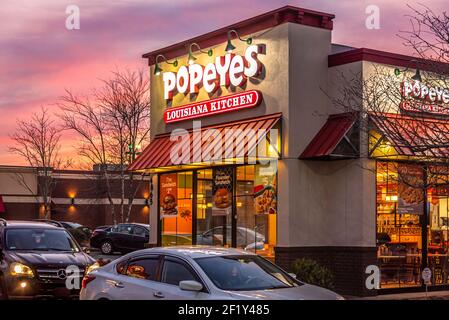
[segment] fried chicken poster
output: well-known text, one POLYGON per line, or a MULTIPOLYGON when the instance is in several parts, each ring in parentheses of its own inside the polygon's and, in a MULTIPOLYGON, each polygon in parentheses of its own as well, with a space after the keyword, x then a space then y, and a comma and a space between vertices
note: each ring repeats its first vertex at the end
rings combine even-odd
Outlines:
POLYGON ((213 190, 212 213, 213 216, 222 216, 229 215, 232 211, 233 177, 233 172, 232 168, 219 168, 213 169, 213 190))
POLYGON ((277 210, 277 186, 276 173, 275 171, 271 172, 266 170, 260 170, 263 168, 260 166, 256 166, 255 178, 254 185, 254 207, 256 214, 276 214, 277 210))
POLYGON ((397 208, 399 214, 423 214, 423 174, 422 167, 410 165, 402 164, 398 166, 398 178, 399 176, 398 191, 399 196, 398 199, 398 210, 397 208))
POLYGON ((177 174, 165 174, 160 176, 160 208, 161 218, 172 217, 176 217, 178 213, 177 202, 177 174))

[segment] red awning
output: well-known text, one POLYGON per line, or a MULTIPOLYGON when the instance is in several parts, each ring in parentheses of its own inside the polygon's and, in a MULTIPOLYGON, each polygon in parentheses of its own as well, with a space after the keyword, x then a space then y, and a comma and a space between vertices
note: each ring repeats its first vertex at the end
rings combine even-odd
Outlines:
POLYGON ((4 213, 6 211, 2 196, 0 194, 0 213, 4 213))
POLYGON ((341 152, 338 154, 333 154, 339 144, 343 140, 354 124, 357 119, 357 113, 342 113, 340 114, 330 115, 327 121, 301 154, 299 158, 302 159, 323 159, 330 158, 333 156, 338 156, 338 158, 347 157, 355 157, 358 153, 358 146, 351 145, 350 140, 346 141, 350 150, 347 150, 350 152, 341 152))
POLYGON ((425 118, 419 115, 413 117, 396 114, 382 113, 384 114, 370 114, 370 119, 383 138, 389 141, 399 155, 408 156, 422 157, 445 158, 449 157, 449 121, 437 119, 425 118))
POLYGON ((260 141, 265 138, 269 132, 279 120, 282 114, 277 113, 260 117, 201 128, 201 131, 195 132, 188 130, 188 136, 178 139, 170 133, 157 135, 153 140, 128 168, 131 171, 136 171, 175 166, 182 164, 202 163, 199 160, 194 158, 194 150, 200 149, 204 155, 213 152, 213 150, 221 150, 220 154, 215 154, 215 161, 227 159, 229 154, 238 155, 245 157, 250 156, 260 141), (190 152, 185 156, 181 156, 182 160, 181 163, 173 163, 171 157, 171 152, 174 148, 181 149, 190 148, 190 152), (239 136, 235 137, 227 134, 231 132, 246 132, 246 138, 239 140, 239 136), (201 132, 202 140, 194 137, 201 132), (233 148, 232 152, 224 147, 229 145, 233 148), (217 129, 213 131, 209 129, 217 129), (197 145, 201 142, 201 146, 197 145))

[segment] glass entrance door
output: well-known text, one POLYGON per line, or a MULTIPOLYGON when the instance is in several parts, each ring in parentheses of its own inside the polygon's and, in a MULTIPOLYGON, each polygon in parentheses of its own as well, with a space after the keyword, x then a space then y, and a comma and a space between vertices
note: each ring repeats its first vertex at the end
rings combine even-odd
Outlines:
POLYGON ((232 241, 232 214, 224 215, 213 215, 213 190, 212 169, 197 170, 197 192, 196 197, 197 201, 196 212, 196 244, 201 245, 209 245, 231 247, 232 241))

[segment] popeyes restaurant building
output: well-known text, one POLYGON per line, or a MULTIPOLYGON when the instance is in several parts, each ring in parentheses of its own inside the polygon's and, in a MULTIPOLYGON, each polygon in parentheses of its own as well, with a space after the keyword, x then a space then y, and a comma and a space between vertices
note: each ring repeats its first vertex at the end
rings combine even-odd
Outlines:
MULTIPOLYGON (((378 115, 369 120, 373 124, 376 140, 365 143, 360 130, 358 113, 342 111, 333 104, 328 95, 336 94, 340 75, 360 73, 364 78, 377 65, 392 69, 410 67, 410 57, 369 49, 359 49, 333 44, 331 40, 334 15, 287 6, 146 54, 151 70, 151 142, 130 167, 130 171, 145 172, 151 174, 150 197, 150 244, 164 246, 197 244, 233 247, 254 251, 288 270, 294 260, 303 257, 311 258, 328 267, 334 273, 336 292, 352 295, 370 295, 389 290, 404 290, 422 288, 420 274, 423 267, 433 265, 440 277, 431 284, 435 287, 444 286, 449 279, 442 250, 437 270, 429 249, 433 230, 440 230, 440 236, 447 238, 443 213, 448 214, 447 195, 442 194, 430 202, 435 218, 423 218, 424 214, 414 207, 400 208, 398 198, 400 186, 394 179, 399 158, 390 159, 378 150, 386 145, 395 149, 395 136, 390 133, 378 115), (380 290, 367 290, 365 283, 369 264, 379 266, 381 273, 380 290), (394 252, 395 245, 402 249, 394 252)), ((397 121, 413 126, 412 119, 396 113, 397 121)))

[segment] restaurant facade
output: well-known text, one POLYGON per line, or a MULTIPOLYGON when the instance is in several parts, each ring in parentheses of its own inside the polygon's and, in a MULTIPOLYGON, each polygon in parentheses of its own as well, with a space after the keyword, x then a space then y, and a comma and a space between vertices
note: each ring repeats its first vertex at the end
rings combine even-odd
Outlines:
MULTIPOLYGON (((411 69, 411 57, 369 49, 332 44, 333 15, 295 7, 287 6, 146 54, 151 71, 151 142, 129 167, 130 171, 147 172, 150 176, 150 244, 154 246, 189 245, 197 244, 240 248, 254 252, 289 270, 296 259, 310 258, 329 268, 334 276, 335 289, 340 293, 354 295, 370 295, 389 290, 422 289, 421 270, 429 266, 433 270, 432 287, 442 287, 449 282, 449 271, 446 267, 448 200, 445 188, 412 190, 397 178, 403 172, 416 179, 422 179, 422 161, 428 154, 419 154, 409 145, 407 150, 385 122, 414 127, 414 118, 403 113, 399 105, 384 114, 374 113, 366 120, 366 113, 340 109, 329 96, 340 95, 342 75, 360 75, 362 80, 380 66, 394 73, 398 70, 411 69), (380 267, 379 289, 367 288, 366 279, 371 273, 369 266, 380 267), (365 120, 373 127, 373 138, 367 138, 361 128, 365 120), (405 194, 414 199, 404 204, 405 194)), ((406 92, 413 99, 415 80, 410 79, 406 92)), ((445 103, 446 92, 441 88, 438 103, 445 103)))

